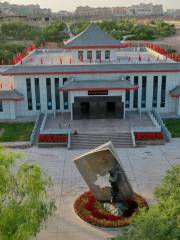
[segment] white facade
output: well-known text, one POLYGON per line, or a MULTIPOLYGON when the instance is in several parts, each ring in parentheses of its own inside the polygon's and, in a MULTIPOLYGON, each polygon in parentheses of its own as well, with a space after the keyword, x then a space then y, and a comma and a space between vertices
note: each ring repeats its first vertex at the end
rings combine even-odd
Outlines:
MULTIPOLYGON (((71 79, 73 77, 80 80, 84 80, 85 79, 90 81, 93 80, 108 80, 110 79, 115 80, 122 76, 121 74, 83 74, 75 75, 71 75, 46 75, 18 76, 14 77, 14 81, 15 89, 19 92, 24 96, 24 100, 15 102, 11 101, 2 101, 3 108, 3 112, 0 112, 0 119, 14 119, 18 117, 25 117, 32 116, 36 115, 39 111, 43 113, 50 112, 60 111, 61 112, 67 111, 71 112, 72 105, 75 96, 88 96, 88 91, 77 91, 69 92, 68 109, 64 109, 64 105, 63 92, 59 92, 60 105, 60 109, 56 110, 55 85, 55 78, 59 78, 59 88, 63 87, 63 78, 71 79), (51 87, 52 105, 52 109, 48 110, 47 103, 47 94, 46 81, 47 77, 51 79, 51 87), (40 94, 40 99, 41 109, 37 110, 36 106, 35 85, 35 78, 39 78, 40 94), (28 109, 27 89, 26 82, 26 78, 30 79, 31 83, 32 101, 32 110, 28 109)), ((123 77, 130 77, 130 82, 134 85, 134 77, 138 77, 138 108, 144 111, 148 111, 152 109, 153 105, 153 86, 154 76, 158 77, 157 104, 156 108, 159 113, 176 113, 180 116, 180 100, 177 98, 172 98, 169 92, 180 83, 180 73, 158 73, 134 74, 124 74, 123 77), (147 77, 146 94, 146 106, 144 107, 141 106, 142 98, 142 79, 143 75, 147 77), (165 102, 165 106, 161 106, 162 84, 162 77, 166 76, 165 102)), ((130 91, 130 97, 129 106, 125 111, 134 111, 138 109, 134 105, 134 91, 130 91)), ((126 102, 125 95, 125 91, 112 91, 108 91, 108 96, 122 96, 123 102, 126 102)))

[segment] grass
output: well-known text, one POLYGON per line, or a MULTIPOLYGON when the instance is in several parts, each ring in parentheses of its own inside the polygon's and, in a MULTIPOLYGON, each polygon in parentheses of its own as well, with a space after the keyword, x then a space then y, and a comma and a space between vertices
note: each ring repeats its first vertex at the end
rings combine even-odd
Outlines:
POLYGON ((31 134, 34 124, 35 123, 29 122, 31 123, 27 122, 29 123, 0 123, 0 142, 8 142, 25 141, 29 141, 30 139, 31 134))
POLYGON ((179 138, 180 136, 180 119, 165 119, 164 122, 166 125, 168 129, 171 133, 173 138, 179 138))

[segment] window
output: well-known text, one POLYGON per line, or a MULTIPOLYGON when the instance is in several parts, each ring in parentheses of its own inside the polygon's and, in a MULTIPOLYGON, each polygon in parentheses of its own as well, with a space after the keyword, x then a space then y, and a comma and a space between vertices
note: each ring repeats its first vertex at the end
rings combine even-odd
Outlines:
POLYGON ((153 96, 152 103, 152 107, 157 107, 157 102, 158 88, 158 76, 154 76, 153 85, 153 96))
POLYGON ((68 92, 63 92, 64 106, 64 110, 67 110, 68 108, 68 92))
POLYGON ((126 108, 130 108, 130 90, 126 90, 126 95, 125 106, 126 108))
MULTIPOLYGON (((125 106, 126 108, 130 108, 130 90, 126 90, 126 95, 125 106)), ((129 81, 130 81, 130 76, 126 76, 126 80, 129 81)))
POLYGON ((99 60, 101 59, 101 51, 96 51, 96 59, 99 60))
POLYGON ((87 58, 88 60, 92 59, 92 51, 88 51, 87 54, 87 58))
POLYGON ((63 78, 63 86, 68 80, 68 78, 63 78))
POLYGON ((60 101, 59 86, 59 78, 55 78, 55 96, 56 106, 56 110, 59 110, 60 108, 60 101))
POLYGON ((78 51, 78 58, 79 60, 83 60, 83 51, 78 51))
POLYGON ((41 109, 40 98, 40 91, 39 82, 39 78, 35 78, 35 90, 36 104, 36 110, 40 110, 41 109))
POLYGON ((147 78, 148 77, 144 76, 142 78, 142 91, 141 106, 142 108, 146 108, 146 94, 147 88, 146 90, 147 86, 147 78))
POLYGON ((161 92, 161 105, 159 106, 164 107, 165 107, 165 103, 166 91, 166 76, 162 76, 161 92))
POLYGON ((31 84, 31 80, 32 79, 28 78, 26 80, 27 96, 28 106, 28 110, 33 110, 32 101, 32 97, 31 84))
POLYGON ((0 112, 3 112, 3 104, 1 100, 0 103, 0 112))
POLYGON ((106 51, 105 52, 105 59, 108 59, 109 61, 110 57, 110 51, 108 50, 106 51))
POLYGON ((51 88, 51 79, 50 78, 46 78, 46 82, 47 96, 47 109, 50 110, 52 109, 52 103, 51 88))
MULTIPOLYGON (((138 90, 136 90, 134 91, 133 102, 133 108, 138 108, 138 90)), ((134 79, 134 85, 137 86, 138 86, 138 76, 135 76, 134 79)))

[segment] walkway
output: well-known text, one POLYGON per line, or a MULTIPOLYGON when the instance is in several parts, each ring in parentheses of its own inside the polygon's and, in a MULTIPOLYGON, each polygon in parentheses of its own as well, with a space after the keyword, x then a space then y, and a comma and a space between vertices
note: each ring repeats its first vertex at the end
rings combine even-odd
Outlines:
MULTIPOLYGON (((56 199, 57 210, 55 216, 49 219, 47 226, 47 229, 42 230, 40 234, 38 235, 37 240, 58 240, 63 239, 72 240, 105 240, 117 234, 118 230, 108 230, 91 226, 91 225, 85 223, 76 216, 73 209, 73 204, 77 196, 88 189, 86 184, 80 175, 73 162, 73 159, 80 154, 87 151, 85 150, 70 150, 54 148, 53 150, 49 149, 43 149, 35 147, 27 149, 21 151, 26 153, 28 164, 39 164, 43 169, 46 174, 51 176, 55 186, 49 190, 50 195, 56 199)), ((166 144, 167 145, 142 148, 117 149, 117 151, 131 183, 135 191, 141 194, 151 203, 154 201, 153 194, 154 189, 160 182, 167 169, 168 169, 173 165, 180 162, 180 139, 166 144)))

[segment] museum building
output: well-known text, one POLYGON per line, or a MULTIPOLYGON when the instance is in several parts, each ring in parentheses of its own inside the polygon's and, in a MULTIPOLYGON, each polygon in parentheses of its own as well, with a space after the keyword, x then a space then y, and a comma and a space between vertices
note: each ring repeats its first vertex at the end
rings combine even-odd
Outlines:
POLYGON ((69 112, 71 115, 71 119, 112 118, 126 118, 126 111, 150 111, 153 107, 160 113, 172 113, 180 116, 180 63, 177 62, 145 46, 128 46, 124 43, 110 37, 104 32, 93 22, 86 30, 73 38, 65 42, 63 49, 35 49, 19 63, 13 66, 8 66, 0 68, 0 119, 13 119, 24 117, 36 116, 39 112, 44 113, 69 112))

